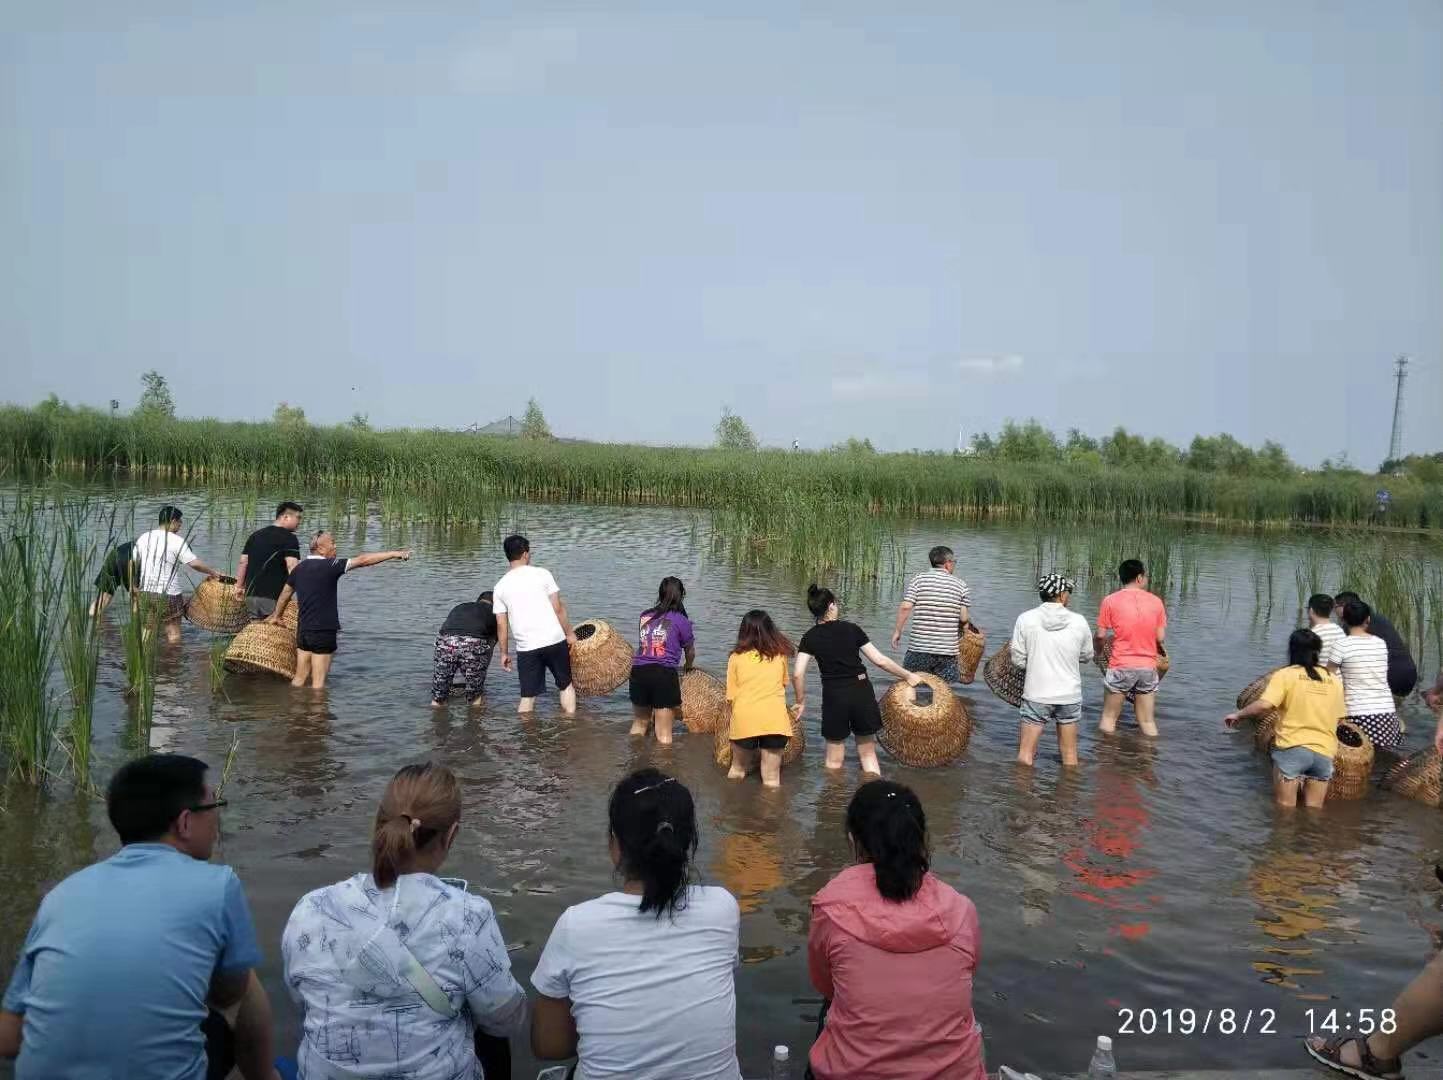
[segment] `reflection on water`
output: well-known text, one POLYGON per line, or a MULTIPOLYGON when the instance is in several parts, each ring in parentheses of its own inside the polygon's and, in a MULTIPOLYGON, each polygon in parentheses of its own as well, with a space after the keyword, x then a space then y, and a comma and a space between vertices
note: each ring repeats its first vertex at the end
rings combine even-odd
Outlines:
MULTIPOLYGON (((1143 739, 1129 723, 1113 738, 1096 736, 1100 688, 1088 670, 1078 769, 1062 769, 1050 739, 1034 770, 1016 769, 1017 716, 979 684, 965 690, 977 722, 965 761, 950 769, 911 770, 884 759, 885 773, 915 787, 928 812, 935 872, 978 904, 983 942, 974 998, 992 1058, 1043 1073, 1076 1069, 1123 1005, 1277 1007, 1311 995, 1384 1002, 1413 972, 1442 916, 1431 868, 1440 840, 1437 812, 1379 795, 1311 815, 1276 815, 1262 761, 1217 723, 1239 689, 1280 652, 1291 625, 1279 612, 1253 626, 1225 601, 1251 593, 1246 540, 1210 541, 1184 600, 1170 606, 1170 633, 1181 649, 1159 699, 1160 740, 1143 739)), ((548 697, 534 716, 516 717, 516 677, 493 665, 482 708, 429 708, 429 670, 435 629, 452 605, 492 585, 504 567, 489 530, 414 531, 415 559, 348 576, 341 589, 342 641, 326 694, 296 693, 277 679, 229 677, 218 694, 208 685, 208 638, 188 626, 183 645, 160 652, 156 718, 168 745, 221 767, 235 745, 220 856, 238 869, 253 905, 282 1048, 295 1042, 299 1021, 280 982, 278 943, 283 922, 302 893, 366 869, 376 798, 400 764, 431 757, 455 769, 463 784, 463 826, 446 870, 491 899, 524 982, 562 909, 614 888, 605 814, 611 787, 625 771, 651 764, 678 775, 693 790, 701 828, 698 878, 731 889, 743 909, 737 1028, 745 1073, 763 1074, 772 1044, 809 1045, 818 1007, 806 973, 805 942, 812 895, 851 861, 844 811, 861 777, 853 758, 841 772, 825 771, 817 739, 775 792, 726 780, 711 758, 711 739, 680 736, 672 748, 627 736, 631 712, 623 691, 562 717, 548 697)), ((803 583, 780 573, 711 564, 688 515, 666 510, 520 506, 514 516, 558 580, 573 615, 629 623, 667 572, 686 580, 702 668, 721 674, 742 610, 763 604, 794 638, 808 625, 803 583)), ((115 848, 100 800, 6 789, 0 828, 0 977, 4 977, 40 896, 56 879, 115 848)), ((1034 599, 1034 549, 1026 533, 941 524, 908 532, 909 566, 919 569, 934 542, 961 551, 978 621, 999 636, 1034 599)), ((1293 1065, 1288 1039, 1119 1039, 1127 1068, 1293 1065)), ((128 753, 120 642, 110 619, 97 698, 96 776, 103 780, 128 753)), ((888 638, 901 585, 887 580, 846 595, 848 612, 880 643, 888 638)), ((358 546, 401 546, 399 535, 360 515, 342 535, 358 546)), ((221 519, 193 539, 203 560, 231 548, 235 524, 221 519)), ((1101 597, 1082 590, 1074 604, 1091 619, 1101 597)), ((517 1075, 536 1075, 525 1047, 517 1046, 517 1075)))

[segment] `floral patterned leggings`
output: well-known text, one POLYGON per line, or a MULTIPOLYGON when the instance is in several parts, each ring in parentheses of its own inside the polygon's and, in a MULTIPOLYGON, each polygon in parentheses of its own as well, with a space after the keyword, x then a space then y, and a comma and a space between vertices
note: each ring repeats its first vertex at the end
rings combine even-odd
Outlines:
POLYGON ((454 635, 441 635, 436 639, 433 665, 432 700, 438 702, 448 701, 455 673, 459 669, 465 681, 469 699, 473 700, 483 695, 489 662, 495 645, 494 640, 454 635))

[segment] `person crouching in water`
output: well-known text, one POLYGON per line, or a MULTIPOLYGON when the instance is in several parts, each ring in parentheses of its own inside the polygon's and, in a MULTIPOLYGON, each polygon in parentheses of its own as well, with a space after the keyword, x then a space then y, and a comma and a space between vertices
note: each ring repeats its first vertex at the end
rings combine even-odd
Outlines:
POLYGON ((671 745, 676 710, 681 706, 680 670, 690 670, 694 662, 694 631, 684 605, 685 589, 680 579, 670 575, 661 581, 655 605, 640 614, 638 640, 630 677, 629 694, 633 710, 632 736, 643 736, 653 724, 658 742, 663 745, 671 745))
POLYGON ((492 607, 492 591, 486 590, 479 595, 476 601, 459 604, 451 610, 439 630, 434 649, 432 691, 432 707, 442 708, 448 700, 455 675, 458 669, 464 678, 471 707, 478 707, 482 704, 489 662, 498 637, 497 622, 492 607))
POLYGON ((778 630, 767 612, 754 608, 741 621, 737 643, 727 664, 726 697, 732 708, 729 737, 732 743, 732 761, 727 779, 742 780, 751 769, 759 752, 762 781, 766 787, 779 787, 782 752, 793 730, 786 702, 788 660, 796 651, 791 642, 778 630))
POLYGON ((1337 751, 1337 726, 1347 712, 1342 681, 1319 665, 1323 643, 1314 631, 1300 627, 1289 638, 1289 666, 1274 673, 1260 697, 1242 709, 1223 718, 1228 727, 1235 727, 1241 720, 1259 717, 1274 709, 1278 710, 1273 750, 1275 800, 1280 807, 1294 808, 1301 790, 1306 807, 1323 807, 1333 772, 1333 761, 1337 751))
POLYGON ((1081 715, 1082 683, 1080 665, 1092 661, 1094 653, 1090 627, 1084 617, 1067 609, 1075 583, 1060 574, 1050 574, 1037 581, 1041 605, 1022 614, 1016 621, 1010 645, 1013 662, 1026 670, 1020 716, 1018 763, 1032 767, 1043 730, 1049 721, 1056 721, 1063 765, 1078 765, 1077 723, 1081 715))
POLYGON ((821 732, 826 744, 825 764, 828 769, 840 769, 844 761, 846 740, 849 734, 855 738, 858 756, 865 776, 880 777, 875 738, 883 723, 874 690, 861 658, 915 687, 923 680, 888 658, 871 643, 865 631, 852 622, 840 620, 838 604, 833 591, 814 585, 809 586, 807 604, 817 623, 804 634, 798 646, 793 675, 795 701, 799 712, 805 707, 807 670, 811 659, 816 658, 822 683, 822 709, 821 732))

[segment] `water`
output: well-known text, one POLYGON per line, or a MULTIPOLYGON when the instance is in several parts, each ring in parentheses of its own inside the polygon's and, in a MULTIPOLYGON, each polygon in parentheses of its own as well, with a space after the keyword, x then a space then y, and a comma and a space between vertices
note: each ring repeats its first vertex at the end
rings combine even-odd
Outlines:
MULTIPOLYGON (((1088 671, 1079 770, 1063 772, 1049 732, 1035 771, 1015 768, 1016 715, 978 683, 965 692, 978 721, 965 762, 947 770, 913 771, 884 758, 886 774, 915 786, 928 811, 937 872, 977 902, 984 939, 974 998, 990 1059, 1035 1072, 1075 1070, 1099 1032, 1112 1033, 1129 1069, 1298 1066, 1307 1008, 1382 1008, 1424 961, 1443 923, 1432 867, 1443 839, 1438 812, 1383 794, 1313 813, 1278 814, 1271 808, 1266 763, 1219 721, 1242 686, 1279 660, 1295 613, 1281 583, 1270 615, 1252 604, 1256 548, 1247 538, 1209 540, 1185 598, 1170 598, 1172 670, 1162 688, 1156 744, 1128 729, 1105 741, 1095 733, 1101 681, 1088 671), (1206 1010, 1235 1009, 1235 1033, 1200 1035, 1206 1010)), ((737 1034, 745 1074, 766 1075, 774 1045, 789 1044, 799 1060, 814 1035, 819 1002, 806 977, 809 898, 849 861, 842 816, 859 776, 853 757, 839 776, 824 771, 818 739, 776 792, 726 782, 712 761, 710 739, 679 738, 670 750, 629 736, 625 691, 561 717, 548 697, 534 718, 516 718, 516 680, 493 663, 484 710, 428 708, 433 633, 450 606, 491 585, 505 567, 488 530, 393 529, 362 518, 340 530, 341 552, 414 545, 414 561, 359 570, 341 583, 342 644, 325 697, 275 682, 232 678, 215 695, 206 676, 208 636, 193 629, 159 661, 156 744, 200 755, 218 768, 235 745, 219 858, 236 867, 248 889, 266 959, 260 972, 276 1008, 280 1050, 294 1048, 300 1020, 280 980, 279 934, 299 895, 367 867, 369 827, 382 786, 401 763, 430 757, 453 767, 465 784, 463 829, 445 873, 466 879, 494 904, 524 983, 560 911, 611 888, 604 803, 622 771, 649 764, 676 772, 693 789, 703 830, 698 873, 735 893, 743 910, 737 1034)), ((772 568, 737 571, 712 559, 689 514, 655 508, 525 507, 516 514, 541 564, 555 572, 574 618, 597 616, 627 625, 669 572, 686 580, 701 666, 720 673, 741 612, 761 604, 795 637, 807 626, 803 582, 772 568)), ((7 974, 40 895, 58 879, 116 847, 99 801, 67 793, 44 795, 10 786, 0 830, 0 972, 7 974)), ((976 597, 974 616, 996 646, 1035 594, 1032 532, 951 524, 903 528, 909 568, 920 568, 931 543, 951 543, 976 597)), ((98 776, 124 756, 121 645, 110 616, 96 713, 98 776)), ((843 609, 886 648, 901 583, 891 579, 842 595, 843 609)), ((192 540, 202 560, 230 566, 252 521, 202 520, 192 540)), ((1411 704, 1409 746, 1421 746, 1432 723, 1411 704)), ((1101 582, 1077 597, 1078 610, 1095 619, 1101 582)), ((516 1076, 535 1076, 537 1065, 518 1043, 516 1076)))

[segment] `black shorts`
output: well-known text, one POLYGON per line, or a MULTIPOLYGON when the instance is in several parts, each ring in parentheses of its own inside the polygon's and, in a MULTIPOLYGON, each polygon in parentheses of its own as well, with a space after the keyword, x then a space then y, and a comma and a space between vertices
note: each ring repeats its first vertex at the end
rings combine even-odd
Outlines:
POLYGON ((755 750, 760 749, 772 751, 780 751, 786 747, 789 737, 782 735, 764 735, 741 739, 731 740, 735 746, 748 750, 755 750))
POLYGON ((630 701, 635 706, 654 709, 678 709, 681 705, 680 677, 677 669, 664 664, 641 664, 632 667, 629 688, 630 701))
POLYGON ((337 638, 338 632, 334 630, 308 630, 303 627, 298 630, 297 637, 297 650, 313 654, 336 654, 338 642, 337 638))
POLYGON ((824 740, 831 742, 844 742, 849 734, 860 740, 874 736, 883 727, 880 711, 870 679, 859 679, 847 683, 823 684, 821 731, 824 740))
POLYGON ((557 690, 562 692, 572 684, 570 646, 563 640, 552 645, 537 649, 517 653, 517 668, 521 698, 534 698, 545 690, 545 673, 550 671, 557 690))
POLYGON ((131 560, 117 560, 113 552, 105 560, 94 583, 98 592, 109 595, 116 593, 120 587, 132 591, 134 581, 138 575, 135 562, 131 560))

